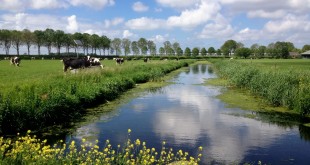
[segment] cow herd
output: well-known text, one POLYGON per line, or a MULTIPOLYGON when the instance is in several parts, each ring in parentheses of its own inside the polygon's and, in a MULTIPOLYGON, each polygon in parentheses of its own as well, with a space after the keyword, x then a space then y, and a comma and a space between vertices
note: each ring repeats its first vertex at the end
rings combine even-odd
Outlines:
MULTIPOLYGON (((101 63, 100 58, 97 58, 88 56, 84 56, 82 57, 68 57, 62 58, 61 62, 63 63, 63 70, 65 73, 69 69, 71 70, 88 68, 97 66, 103 68, 103 64, 101 63)), ((21 61, 20 57, 16 56, 14 57, 8 58, 10 61, 11 65, 20 66, 20 61, 21 61)), ((124 63, 124 58, 113 58, 113 60, 115 60, 117 65, 120 65, 124 63)), ((143 61, 145 62, 147 62, 151 59, 147 58, 144 58, 143 61)), ((36 58, 31 58, 31 60, 32 60, 36 58)))

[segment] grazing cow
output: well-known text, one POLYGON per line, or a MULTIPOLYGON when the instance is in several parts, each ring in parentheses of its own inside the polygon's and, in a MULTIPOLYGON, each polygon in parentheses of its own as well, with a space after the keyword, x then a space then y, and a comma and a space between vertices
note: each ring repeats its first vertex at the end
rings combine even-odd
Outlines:
POLYGON ((65 58, 62 60, 64 65, 64 72, 66 72, 68 68, 73 69, 77 69, 81 68, 83 69, 90 66, 90 63, 88 59, 87 61, 87 57, 83 57, 85 58, 65 58))
POLYGON ((124 59, 122 58, 114 58, 115 61, 116 59, 116 64, 120 64, 124 63, 124 59))
POLYGON ((147 58, 144 58, 143 61, 145 62, 147 62, 151 59, 147 58))
POLYGON ((87 56, 87 60, 90 62, 90 66, 101 66, 99 67, 103 68, 103 65, 101 63, 99 58, 95 58, 93 57, 87 56))
POLYGON ((21 61, 20 57, 13 57, 10 59, 10 63, 13 65, 18 66, 20 65, 20 61, 21 61))

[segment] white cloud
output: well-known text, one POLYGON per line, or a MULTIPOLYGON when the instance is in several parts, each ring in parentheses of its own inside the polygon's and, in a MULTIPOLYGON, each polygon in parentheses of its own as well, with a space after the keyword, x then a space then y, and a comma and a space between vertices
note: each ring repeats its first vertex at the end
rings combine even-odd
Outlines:
POLYGON ((124 30, 123 33, 123 38, 128 38, 134 35, 133 33, 128 30, 124 30))
POLYGON ((150 8, 142 3, 143 2, 137 1, 139 2, 136 2, 133 4, 132 9, 137 12, 144 12, 148 10, 150 8))
POLYGON ((266 29, 266 31, 273 33, 296 33, 300 32, 310 34, 310 25, 309 18, 307 17, 295 16, 290 14, 288 15, 282 19, 278 20, 272 20, 267 22, 264 28, 266 29))
POLYGON ((130 20, 125 23, 126 26, 131 29, 140 30, 152 30, 161 28, 167 26, 164 24, 166 24, 165 20, 159 19, 155 19, 144 17, 140 17, 142 18, 132 19, 130 20))
POLYGON ((3 0, 2 2, 1 0, 0 10, 16 11, 23 11, 25 7, 24 8, 24 4, 23 0, 21 3, 19 0, 3 0))
POLYGON ((66 27, 67 31, 73 33, 78 31, 78 24, 76 20, 76 16, 74 15, 71 16, 67 18, 68 22, 68 25, 66 27))
POLYGON ((162 5, 167 7, 178 8, 188 8, 194 5, 200 1, 201 0, 156 0, 157 2, 158 3, 162 5))
POLYGON ((215 2, 216 3, 203 1, 194 9, 190 10, 185 10, 181 12, 180 16, 173 16, 169 17, 167 21, 167 25, 172 27, 191 28, 204 23, 214 18, 221 8, 219 4, 215 2))
POLYGON ((149 39, 150 40, 154 41, 154 43, 159 44, 161 44, 166 41, 169 40, 169 34, 165 34, 164 36, 162 35, 156 35, 154 36, 149 39))
POLYGON ((47 28, 58 29, 66 29, 65 25, 67 24, 67 21, 65 17, 55 17, 50 15, 38 14, 36 15, 24 13, 17 13, 13 14, 8 14, 2 15, 1 19, 2 19, 4 23, 0 24, 0 28, 22 30, 26 28, 30 30, 35 30, 39 29, 43 30, 47 28))
POLYGON ((124 18, 118 17, 115 18, 111 20, 107 20, 109 19, 104 20, 104 27, 106 28, 110 28, 112 26, 116 26, 124 22, 124 18))
POLYGON ((68 6, 65 2, 57 0, 31 0, 30 5, 31 8, 36 9, 44 9, 59 8, 63 8, 68 6))
POLYGON ((92 8, 100 9, 105 7, 108 6, 113 6, 115 4, 114 0, 87 0, 89 1, 81 0, 72 0, 70 1, 69 1, 71 5, 76 6, 88 6, 92 8))
POLYGON ((270 18, 274 19, 281 18, 286 15, 287 12, 285 10, 281 10, 271 11, 270 12, 262 10, 256 10, 252 11, 249 11, 247 15, 249 16, 247 17, 254 18, 270 18))

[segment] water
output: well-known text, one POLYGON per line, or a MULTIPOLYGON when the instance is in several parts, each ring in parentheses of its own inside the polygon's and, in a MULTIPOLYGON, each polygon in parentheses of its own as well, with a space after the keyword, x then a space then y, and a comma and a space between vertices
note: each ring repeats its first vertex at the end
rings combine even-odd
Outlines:
POLYGON ((245 117, 244 113, 253 113, 250 111, 244 111, 237 108, 226 108, 226 105, 215 97, 221 93, 221 88, 201 85, 206 79, 217 77, 206 65, 198 65, 190 67, 188 71, 181 73, 171 81, 175 83, 159 89, 145 92, 142 96, 135 98, 111 112, 99 117, 99 119, 78 128, 75 133, 66 136, 67 141, 73 140, 80 142, 82 138, 86 138, 88 141, 93 142, 98 139, 99 145, 103 145, 108 138, 113 146, 124 143, 128 137, 127 130, 132 129, 130 137, 132 140, 139 139, 145 142, 148 148, 155 147, 158 152, 161 148, 162 141, 165 141, 168 148, 172 147, 176 151, 180 149, 187 151, 192 155, 196 155, 199 146, 203 146, 203 153, 202 164, 225 164, 254 163, 260 162, 270 164, 310 164, 310 154, 309 129, 294 123, 281 122, 271 122, 267 120, 254 119, 245 117))

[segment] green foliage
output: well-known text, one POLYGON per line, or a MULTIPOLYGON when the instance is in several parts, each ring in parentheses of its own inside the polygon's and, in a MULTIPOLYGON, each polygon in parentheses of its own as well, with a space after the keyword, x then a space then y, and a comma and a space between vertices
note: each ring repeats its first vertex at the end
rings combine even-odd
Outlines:
POLYGON ((236 48, 235 54, 236 56, 245 58, 249 57, 252 53, 251 49, 247 48, 238 48, 237 50, 236 48))
MULTIPOLYGON (((268 65, 263 65, 256 59, 256 63, 252 63, 241 62, 234 60, 218 60, 213 62, 218 71, 219 76, 229 80, 230 84, 236 86, 240 88, 245 88, 250 90, 254 94, 258 95, 262 97, 270 104, 274 106, 283 106, 287 107, 292 110, 294 110, 302 115, 310 114, 310 73, 306 70, 300 70, 295 67, 293 71, 288 64, 284 65, 279 69, 274 67, 269 68, 268 65)), ((300 62, 296 61, 294 62, 298 64, 303 64, 303 61, 300 62)), ((282 64, 280 60, 277 64, 282 64)))

